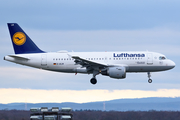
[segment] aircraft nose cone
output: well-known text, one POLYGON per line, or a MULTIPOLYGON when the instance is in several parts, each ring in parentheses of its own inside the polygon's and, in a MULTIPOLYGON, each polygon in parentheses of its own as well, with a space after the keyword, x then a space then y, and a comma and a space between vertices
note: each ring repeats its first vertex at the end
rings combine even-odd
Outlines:
POLYGON ((175 62, 171 61, 170 62, 170 67, 171 65, 173 69, 175 66, 175 62))

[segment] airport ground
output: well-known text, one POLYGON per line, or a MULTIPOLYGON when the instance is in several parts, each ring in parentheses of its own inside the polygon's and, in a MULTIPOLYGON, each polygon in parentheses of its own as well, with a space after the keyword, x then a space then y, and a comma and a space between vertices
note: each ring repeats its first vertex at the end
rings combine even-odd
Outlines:
MULTIPOLYGON (((73 111, 73 120, 180 120, 180 111, 153 111, 155 110, 147 111, 124 111, 126 112, 118 111, 99 111, 85 110, 79 111, 73 111)), ((31 111, 13 110, 0 110, 0 120, 29 120, 31 111)))

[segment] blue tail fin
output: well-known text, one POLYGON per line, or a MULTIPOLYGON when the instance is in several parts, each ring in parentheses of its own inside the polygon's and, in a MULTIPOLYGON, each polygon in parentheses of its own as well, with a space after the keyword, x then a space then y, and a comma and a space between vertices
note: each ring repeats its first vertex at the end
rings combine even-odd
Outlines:
POLYGON ((8 23, 8 26, 12 42, 14 48, 15 54, 19 54, 34 53, 44 53, 44 51, 40 50, 36 45, 29 37, 21 28, 17 23, 8 23))

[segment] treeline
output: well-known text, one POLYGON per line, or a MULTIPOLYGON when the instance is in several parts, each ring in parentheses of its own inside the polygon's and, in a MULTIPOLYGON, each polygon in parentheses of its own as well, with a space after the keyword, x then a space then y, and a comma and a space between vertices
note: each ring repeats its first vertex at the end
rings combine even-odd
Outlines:
POLYGON ((16 110, 0 110, 0 120, 30 120, 30 111, 26 111, 16 110))
MULTIPOLYGON (((73 111, 73 120, 180 120, 180 111, 144 111, 128 111, 124 112, 120 111, 98 111, 86 110, 82 110, 80 111, 73 111)), ((10 110, 0 110, 0 120, 29 120, 31 111, 10 110)))

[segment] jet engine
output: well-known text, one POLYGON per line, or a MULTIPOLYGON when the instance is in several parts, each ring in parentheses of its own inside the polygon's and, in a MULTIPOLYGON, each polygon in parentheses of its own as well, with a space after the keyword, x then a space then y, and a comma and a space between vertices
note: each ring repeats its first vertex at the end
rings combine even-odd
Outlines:
POLYGON ((112 78, 121 79, 126 78, 126 68, 124 67, 110 67, 106 70, 102 70, 101 73, 102 75, 106 75, 112 78))

